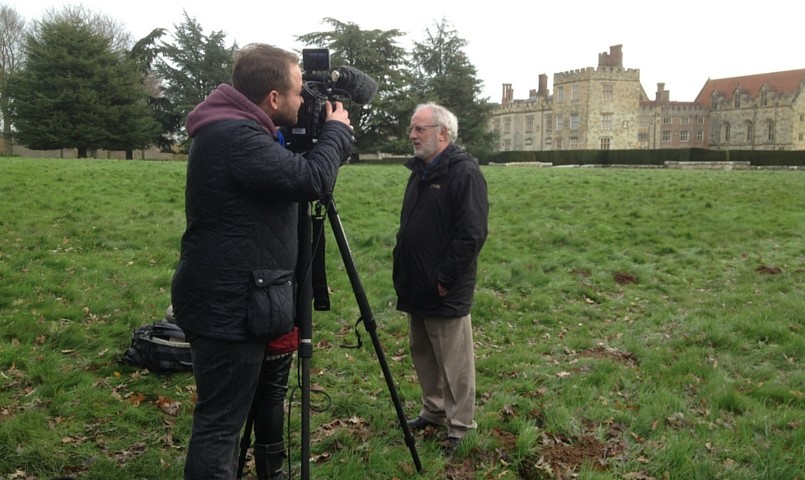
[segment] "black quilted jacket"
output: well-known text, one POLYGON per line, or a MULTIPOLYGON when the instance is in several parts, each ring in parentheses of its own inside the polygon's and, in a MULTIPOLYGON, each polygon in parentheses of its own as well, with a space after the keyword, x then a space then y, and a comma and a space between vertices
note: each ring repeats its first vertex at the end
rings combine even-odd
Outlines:
POLYGON ((477 270, 477 258, 487 238, 488 204, 486 182, 475 159, 456 145, 450 145, 441 153, 437 165, 425 176, 423 161, 414 158, 405 165, 412 170, 405 190, 396 245, 393 252, 393 280, 397 295, 397 308, 408 313, 441 317, 455 317, 469 314, 473 301, 477 270), (445 297, 439 297, 437 283, 449 291, 445 297))
POLYGON ((260 122, 246 119, 233 119, 209 123, 195 132, 188 162, 186 190, 186 212, 187 226, 181 242, 181 255, 172 284, 172 302, 177 322, 190 339, 195 335, 238 341, 262 341, 279 336, 293 328, 295 277, 298 248, 298 202, 316 201, 332 191, 339 167, 351 155, 351 130, 340 122, 328 122, 323 126, 316 146, 303 157, 282 147, 260 122))

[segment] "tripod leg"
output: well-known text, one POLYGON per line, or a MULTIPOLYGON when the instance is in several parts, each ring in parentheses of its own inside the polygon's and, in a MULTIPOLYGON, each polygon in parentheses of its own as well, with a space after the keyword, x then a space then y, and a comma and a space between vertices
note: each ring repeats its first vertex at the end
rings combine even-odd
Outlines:
POLYGON ((300 247, 297 274, 297 279, 301 279, 298 287, 297 320, 299 331, 299 340, 298 355, 301 383, 301 458, 300 473, 303 480, 309 480, 310 460, 310 365, 313 351, 312 338, 312 309, 313 293, 312 278, 308 273, 307 266, 312 264, 312 247, 313 236, 310 218, 310 204, 301 203, 299 207, 299 243, 300 247))
POLYGON ((351 283, 365 328, 370 335, 379 362, 390 394, 395 407, 400 425, 404 433, 405 442, 409 449, 418 472, 422 473, 422 466, 416 449, 415 438, 412 434, 407 422, 404 411, 395 386, 381 344, 377 335, 377 325, 372 313, 369 303, 359 277, 341 222, 334 204, 334 200, 330 199, 327 212, 335 238, 351 283))

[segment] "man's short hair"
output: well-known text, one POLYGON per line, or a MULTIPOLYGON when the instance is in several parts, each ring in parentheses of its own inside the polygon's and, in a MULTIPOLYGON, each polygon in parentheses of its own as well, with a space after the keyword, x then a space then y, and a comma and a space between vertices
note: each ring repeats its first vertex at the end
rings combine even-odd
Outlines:
POLYGON ((288 92, 292 88, 291 66, 299 64, 299 57, 293 53, 267 44, 253 43, 246 46, 235 52, 232 73, 232 86, 255 104, 260 104, 272 90, 282 93, 288 92))
POLYGON ((416 106, 415 113, 422 109, 428 108, 431 110, 433 121, 437 124, 445 128, 447 132, 448 142, 453 143, 457 139, 458 133, 458 124, 457 117, 445 107, 434 102, 429 102, 416 106))

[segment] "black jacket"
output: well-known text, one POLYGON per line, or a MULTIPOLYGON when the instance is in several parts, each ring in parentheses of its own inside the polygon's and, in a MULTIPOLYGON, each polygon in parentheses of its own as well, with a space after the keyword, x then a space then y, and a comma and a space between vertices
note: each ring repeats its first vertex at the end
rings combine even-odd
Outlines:
POLYGON ((436 165, 426 173, 424 161, 415 158, 405 165, 412 170, 405 190, 396 245, 393 254, 393 279, 398 298, 397 308, 405 312, 432 316, 455 317, 469 314, 472 306, 477 269, 477 257, 487 237, 488 203, 486 182, 475 159, 457 146, 451 144, 441 153, 436 165), (439 297, 437 283, 449 291, 445 297, 439 297))
POLYGON ((237 341, 265 341, 293 329, 298 247, 298 202, 316 201, 332 191, 339 167, 351 154, 351 130, 340 122, 328 122, 323 126, 316 146, 305 156, 291 152, 280 145, 272 134, 273 124, 266 124, 267 117, 259 119, 239 118, 208 122, 195 131, 189 156, 185 199, 187 224, 181 243, 181 255, 172 284, 172 302, 177 322, 187 334, 237 341))

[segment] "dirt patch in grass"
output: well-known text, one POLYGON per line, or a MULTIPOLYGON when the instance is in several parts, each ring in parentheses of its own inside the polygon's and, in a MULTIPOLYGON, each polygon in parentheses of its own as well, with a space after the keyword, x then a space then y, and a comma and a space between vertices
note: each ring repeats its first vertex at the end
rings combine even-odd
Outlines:
POLYGON ((782 273, 782 269, 776 266, 768 265, 761 265, 756 268, 757 272, 762 274, 775 275, 782 273))
POLYGON ((576 478, 582 467, 586 465, 590 468, 599 471, 604 471, 608 469, 610 460, 620 457, 625 448, 620 429, 611 424, 606 440, 601 440, 591 432, 583 434, 577 437, 567 437, 560 435, 543 434, 541 445, 536 453, 520 462, 518 469, 519 477, 525 480, 558 480, 576 478))
POLYGON ((586 464, 596 470, 605 470, 607 462, 606 445, 594 437, 586 435, 576 439, 565 439, 546 436, 543 440, 543 446, 539 451, 538 456, 532 457, 521 463, 518 472, 521 478, 528 480, 556 479, 569 478, 580 470, 581 466, 586 464))
POLYGON ((611 424, 604 440, 593 434, 593 425, 589 425, 590 431, 577 437, 569 437, 544 433, 540 441, 540 445, 533 455, 520 459, 515 465, 514 460, 518 437, 514 434, 494 428, 489 433, 496 441, 498 445, 494 450, 494 458, 490 458, 489 451, 484 453, 474 450, 462 458, 454 458, 445 465, 444 478, 450 480, 467 480, 477 478, 478 472, 488 469, 493 465, 510 465, 512 469, 516 469, 518 477, 524 480, 560 480, 576 478, 584 465, 598 471, 608 470, 610 461, 620 459, 626 447, 622 436, 622 429, 617 425, 611 424))
POLYGON ((614 274, 614 278, 617 284, 622 285, 633 284, 637 283, 637 277, 634 275, 627 272, 617 272, 614 274))
POLYGON ((598 345, 596 347, 578 352, 579 356, 604 359, 611 359, 619 362, 631 367, 636 367, 639 365, 639 361, 636 355, 632 353, 623 351, 613 348, 598 345))

